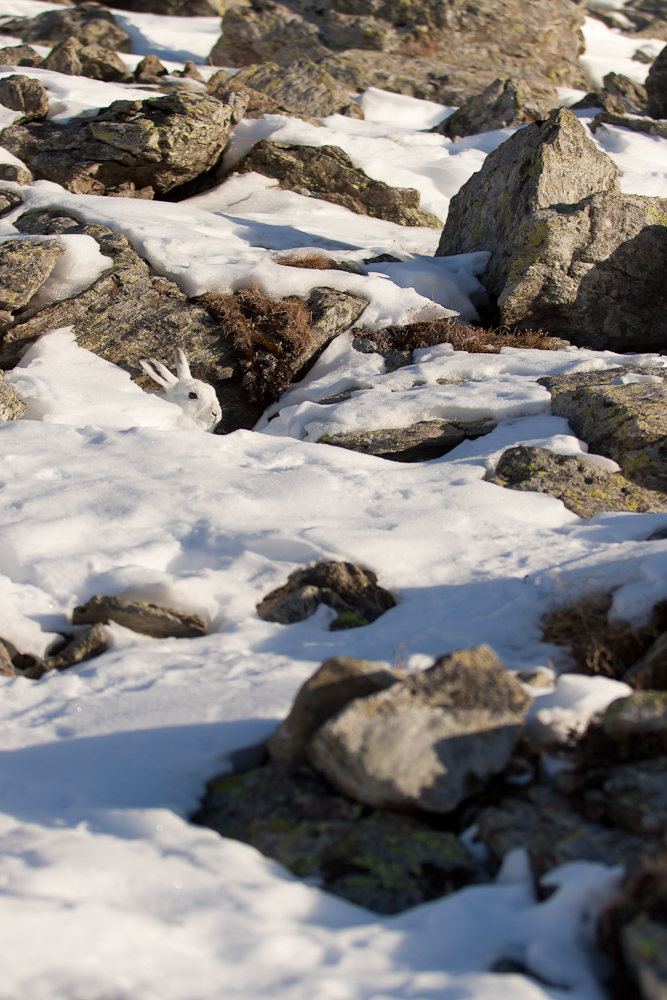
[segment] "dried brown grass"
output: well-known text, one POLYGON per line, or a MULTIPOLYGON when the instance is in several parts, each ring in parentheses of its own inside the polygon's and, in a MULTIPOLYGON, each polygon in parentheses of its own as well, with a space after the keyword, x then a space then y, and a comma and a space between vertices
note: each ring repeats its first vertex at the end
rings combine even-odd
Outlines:
POLYGON ((609 619, 608 614, 612 604, 612 595, 606 592, 581 596, 556 606, 542 619, 542 633, 544 641, 569 648, 579 673, 621 679, 640 657, 644 655, 658 636, 667 629, 667 601, 662 601, 655 605, 648 624, 636 626, 626 622, 609 619))
POLYGON ((472 353, 499 353, 502 346, 535 349, 551 349, 551 340, 548 334, 541 331, 528 330, 513 332, 505 328, 489 328, 473 327, 452 319, 438 319, 415 322, 402 326, 391 326, 375 333, 370 333, 359 328, 353 331, 353 335, 374 340, 384 349, 390 349, 398 351, 410 351, 429 347, 444 343, 451 343, 454 348, 472 353))
POLYGON ((295 254, 284 255, 278 258, 274 258, 274 262, 281 265, 293 267, 322 270, 327 269, 332 269, 332 263, 331 259, 317 253, 303 254, 295 254))

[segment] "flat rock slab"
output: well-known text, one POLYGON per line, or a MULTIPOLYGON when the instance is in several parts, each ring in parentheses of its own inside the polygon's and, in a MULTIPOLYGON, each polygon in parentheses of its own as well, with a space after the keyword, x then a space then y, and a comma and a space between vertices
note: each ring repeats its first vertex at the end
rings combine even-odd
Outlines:
POLYGON ((658 512, 667 510, 667 494, 645 489, 629 481, 622 475, 605 470, 584 456, 561 455, 544 448, 517 446, 504 452, 493 475, 489 477, 488 482, 513 490, 544 493, 559 499, 568 509, 586 520, 607 511, 658 512))
POLYGON ((231 78, 230 83, 234 90, 245 87, 262 92, 278 104, 305 116, 322 117, 336 113, 363 120, 363 111, 351 97, 349 91, 321 67, 305 57, 285 66, 270 62, 245 68, 231 78))
POLYGON ((64 247, 55 240, 36 241, 10 238, 0 241, 0 309, 12 312, 25 306, 48 277, 56 263, 65 253, 64 247))
POLYGON ((401 462, 418 462, 438 458, 448 453, 465 440, 473 440, 490 432, 496 426, 494 422, 482 421, 468 424, 450 421, 420 421, 406 428, 397 428, 324 435, 318 439, 321 443, 401 462))
POLYGON ((60 671, 100 655, 108 648, 108 638, 103 625, 98 623, 90 626, 74 636, 69 638, 58 651, 41 660, 36 660, 30 665, 23 668, 17 668, 15 672, 32 679, 39 679, 47 672, 53 670, 60 671))
POLYGON ((298 145, 282 146, 264 139, 255 145, 251 151, 234 166, 233 172, 255 172, 277 179, 282 189, 294 191, 338 204, 360 215, 366 215, 403 225, 439 228, 443 224, 435 215, 419 210, 420 193, 415 189, 391 187, 383 182, 371 179, 364 171, 354 166, 348 155, 338 147, 328 145, 317 147, 298 145))
POLYGON ((304 620, 312 615, 320 604, 325 604, 337 612, 337 616, 330 626, 330 631, 363 626, 371 623, 396 604, 390 592, 379 586, 375 574, 349 563, 332 561, 294 572, 289 575, 287 583, 269 594, 257 605, 258 615, 264 620, 287 624, 304 620))
POLYGON ((449 813, 462 801, 483 787, 490 777, 505 769, 522 729, 524 716, 532 700, 487 645, 441 656, 431 668, 418 672, 380 692, 354 700, 317 730, 308 748, 311 762, 338 790, 371 807, 449 813))
POLYGON ((85 624, 98 622, 106 624, 111 621, 137 632, 157 638, 187 638, 205 635, 207 630, 206 621, 200 616, 149 603, 126 600, 111 596, 94 596, 86 604, 75 608, 72 615, 72 624, 85 624))

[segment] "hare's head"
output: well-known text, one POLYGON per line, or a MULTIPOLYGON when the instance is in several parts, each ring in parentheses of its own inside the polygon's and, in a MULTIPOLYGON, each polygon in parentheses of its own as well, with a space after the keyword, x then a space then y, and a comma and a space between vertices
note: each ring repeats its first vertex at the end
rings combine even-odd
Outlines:
POLYGON ((175 348, 176 375, 155 359, 141 359, 140 364, 153 380, 164 388, 164 396, 167 401, 177 404, 184 412, 178 423, 181 428, 195 428, 206 431, 212 432, 222 418, 222 411, 215 391, 211 385, 191 377, 187 357, 181 348, 175 348))

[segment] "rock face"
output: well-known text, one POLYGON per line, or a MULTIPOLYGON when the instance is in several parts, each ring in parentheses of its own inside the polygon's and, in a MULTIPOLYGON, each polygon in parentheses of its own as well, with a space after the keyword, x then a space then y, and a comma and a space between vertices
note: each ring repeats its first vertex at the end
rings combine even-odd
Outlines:
POLYGON ((662 379, 665 369, 638 369, 634 371, 620 369, 605 372, 566 376, 555 376, 542 381, 552 394, 552 413, 567 418, 575 434, 587 442, 591 450, 617 461, 625 477, 648 489, 667 492, 667 386, 662 379))
POLYGON ((0 422, 20 419, 26 409, 26 405, 18 396, 12 386, 0 378, 0 422))
POLYGON ((481 250, 491 251, 492 256, 482 278, 488 290, 499 297, 507 284, 515 282, 514 271, 515 246, 521 243, 523 224, 531 223, 534 212, 552 205, 571 205, 596 192, 605 190, 619 192, 618 169, 611 159, 595 147, 576 117, 569 109, 559 108, 546 122, 526 125, 487 157, 482 167, 454 196, 436 255, 445 256, 481 250))
POLYGON ((105 5, 93 2, 77 4, 77 6, 45 11, 34 18, 18 18, 3 22, 3 33, 21 38, 25 43, 42 45, 57 44, 72 36, 76 37, 84 44, 98 44, 114 50, 131 52, 131 41, 129 35, 117 26, 112 14, 105 5))
POLYGON ((664 47, 651 66, 645 85, 647 94, 649 114, 654 118, 662 119, 667 118, 667 52, 664 47))
POLYGON ((491 421, 482 421, 468 424, 451 421, 443 421, 433 420, 420 422, 405 428, 387 429, 325 435, 320 438, 320 442, 342 448, 401 462, 413 462, 424 461, 440 457, 452 450, 465 440, 475 439, 493 430, 496 425, 491 421))
POLYGON ((490 482, 514 490, 545 493, 558 499, 570 510, 583 518, 593 518, 596 514, 608 511, 659 512, 667 510, 667 495, 644 489, 634 484, 618 473, 606 471, 584 456, 559 455, 544 448, 520 446, 511 448, 504 452, 493 476, 489 477, 490 482))
POLYGON ((150 198, 195 178, 216 164, 225 146, 228 134, 235 123, 231 107, 205 94, 180 92, 144 101, 118 101, 101 110, 92 118, 74 119, 64 124, 44 122, 6 128, 0 135, 1 144, 28 165, 36 177, 54 181, 77 194, 105 194, 150 198))
POLYGON ((320 66, 305 58, 299 59, 287 66, 281 66, 270 62, 257 66, 250 66, 231 77, 230 82, 234 89, 247 88, 264 93, 278 104, 307 116, 322 117, 336 113, 363 120, 364 115, 358 104, 351 98, 348 91, 320 66))
POLYGON ((72 615, 72 623, 76 625, 115 622, 137 632, 157 638, 179 638, 196 637, 206 634, 207 628, 206 621, 200 616, 179 611, 170 607, 165 607, 143 602, 131 601, 112 596, 94 596, 85 604, 75 608, 72 615))
POLYGON ((472 97, 433 130, 450 138, 455 139, 505 127, 522 125, 531 122, 547 119, 559 102, 555 86, 530 84, 525 81, 498 78, 480 94, 472 97))
POLYGON ((315 767, 337 788, 358 801, 376 808, 419 809, 442 813, 452 812, 462 800, 481 788, 489 778, 506 767, 521 731, 524 715, 532 700, 487 646, 482 646, 440 657, 434 665, 381 692, 356 699, 318 729, 311 742, 309 756, 315 767))
POLYGON ((13 312, 27 304, 49 275, 56 263, 65 252, 64 248, 55 240, 35 241, 11 238, 0 241, 0 309, 13 312))
POLYGON ((28 121, 44 118, 48 110, 48 98, 47 93, 40 81, 20 74, 15 74, 0 80, 0 104, 15 111, 20 111, 23 116, 20 121, 28 121))
POLYGON ((538 0, 529 7, 517 5, 516 0, 480 0, 473 9, 462 0, 451 0, 445 5, 434 0, 416 5, 387 0, 380 6, 352 4, 339 0, 322 5, 313 0, 289 0, 279 3, 258 0, 249 8, 232 7, 223 17, 223 35, 209 57, 215 65, 246 65, 271 60, 285 66, 304 56, 316 62, 324 62, 329 73, 356 91, 372 85, 458 105, 500 75, 525 77, 532 83, 581 84, 584 78, 576 60, 583 50, 580 28, 584 20, 577 8, 561 0, 538 0))
POLYGON ((323 199, 342 206, 361 215, 367 215, 403 225, 440 227, 441 223, 434 215, 419 210, 420 193, 415 189, 396 188, 368 177, 363 170, 355 167, 346 153, 337 146, 283 146, 265 140, 260 142, 233 168, 235 172, 257 172, 277 179, 281 188, 323 199))
POLYGON ((258 615, 264 620, 288 624, 306 619, 312 615, 320 604, 326 604, 337 612, 337 616, 330 626, 330 631, 367 625, 395 605, 395 600, 387 590, 378 586, 375 574, 346 562, 325 562, 309 568, 291 573, 286 584, 266 596, 257 607, 258 615))

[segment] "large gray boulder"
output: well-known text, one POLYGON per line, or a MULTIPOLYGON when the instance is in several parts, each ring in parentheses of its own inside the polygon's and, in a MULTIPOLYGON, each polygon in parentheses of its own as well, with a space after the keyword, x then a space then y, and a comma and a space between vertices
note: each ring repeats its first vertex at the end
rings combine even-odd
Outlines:
POLYGON ((645 84, 648 101, 648 111, 651 116, 658 119, 667 119, 667 45, 660 53, 651 66, 645 84))
POLYGON ((484 132, 546 119, 559 104, 557 92, 552 84, 530 84, 523 80, 503 79, 497 78, 481 94, 471 97, 460 107, 433 130, 450 138, 455 139, 484 132))
POLYGON ((37 120, 45 117, 48 111, 48 96, 46 90, 40 81, 21 74, 14 74, 0 80, 0 104, 13 110, 21 112, 23 117, 19 121, 26 121, 37 120))
POLYGON ((36 178, 51 180, 78 194, 105 194, 151 198, 195 178, 216 165, 226 144, 229 133, 237 121, 233 107, 205 94, 180 91, 166 96, 142 101, 118 101, 101 110, 93 118, 73 119, 63 124, 47 122, 6 127, 0 134, 0 144, 27 164, 36 178))
POLYGON ((312 764, 337 788, 358 801, 376 808, 419 809, 448 814, 506 766, 522 730, 524 716, 531 699, 488 646, 481 646, 440 657, 430 669, 416 673, 378 693, 355 699, 317 730, 308 750, 312 764))
POLYGON ((27 44, 55 45, 72 36, 76 37, 85 44, 98 44, 112 49, 129 52, 132 50, 130 36, 122 29, 118 27, 110 10, 103 3, 87 2, 75 6, 45 11, 33 18, 17 18, 3 22, 2 33, 20 38, 27 44))
POLYGON ((363 111, 351 97, 349 91, 321 67, 305 57, 287 66, 280 66, 273 61, 241 70, 229 80, 233 89, 246 88, 264 93, 278 104, 307 116, 322 117, 336 113, 363 120, 363 111))
POLYGON ((515 247, 519 242, 522 224, 538 210, 554 205, 571 205, 596 192, 605 190, 619 192, 618 169, 608 156, 597 149, 574 114, 568 108, 559 108, 545 122, 530 124, 518 131, 487 157, 481 169, 470 178, 451 201, 448 215, 436 255, 447 256, 481 250, 491 251, 491 258, 482 278, 488 290, 495 296, 499 296, 507 284, 514 281, 515 247))

